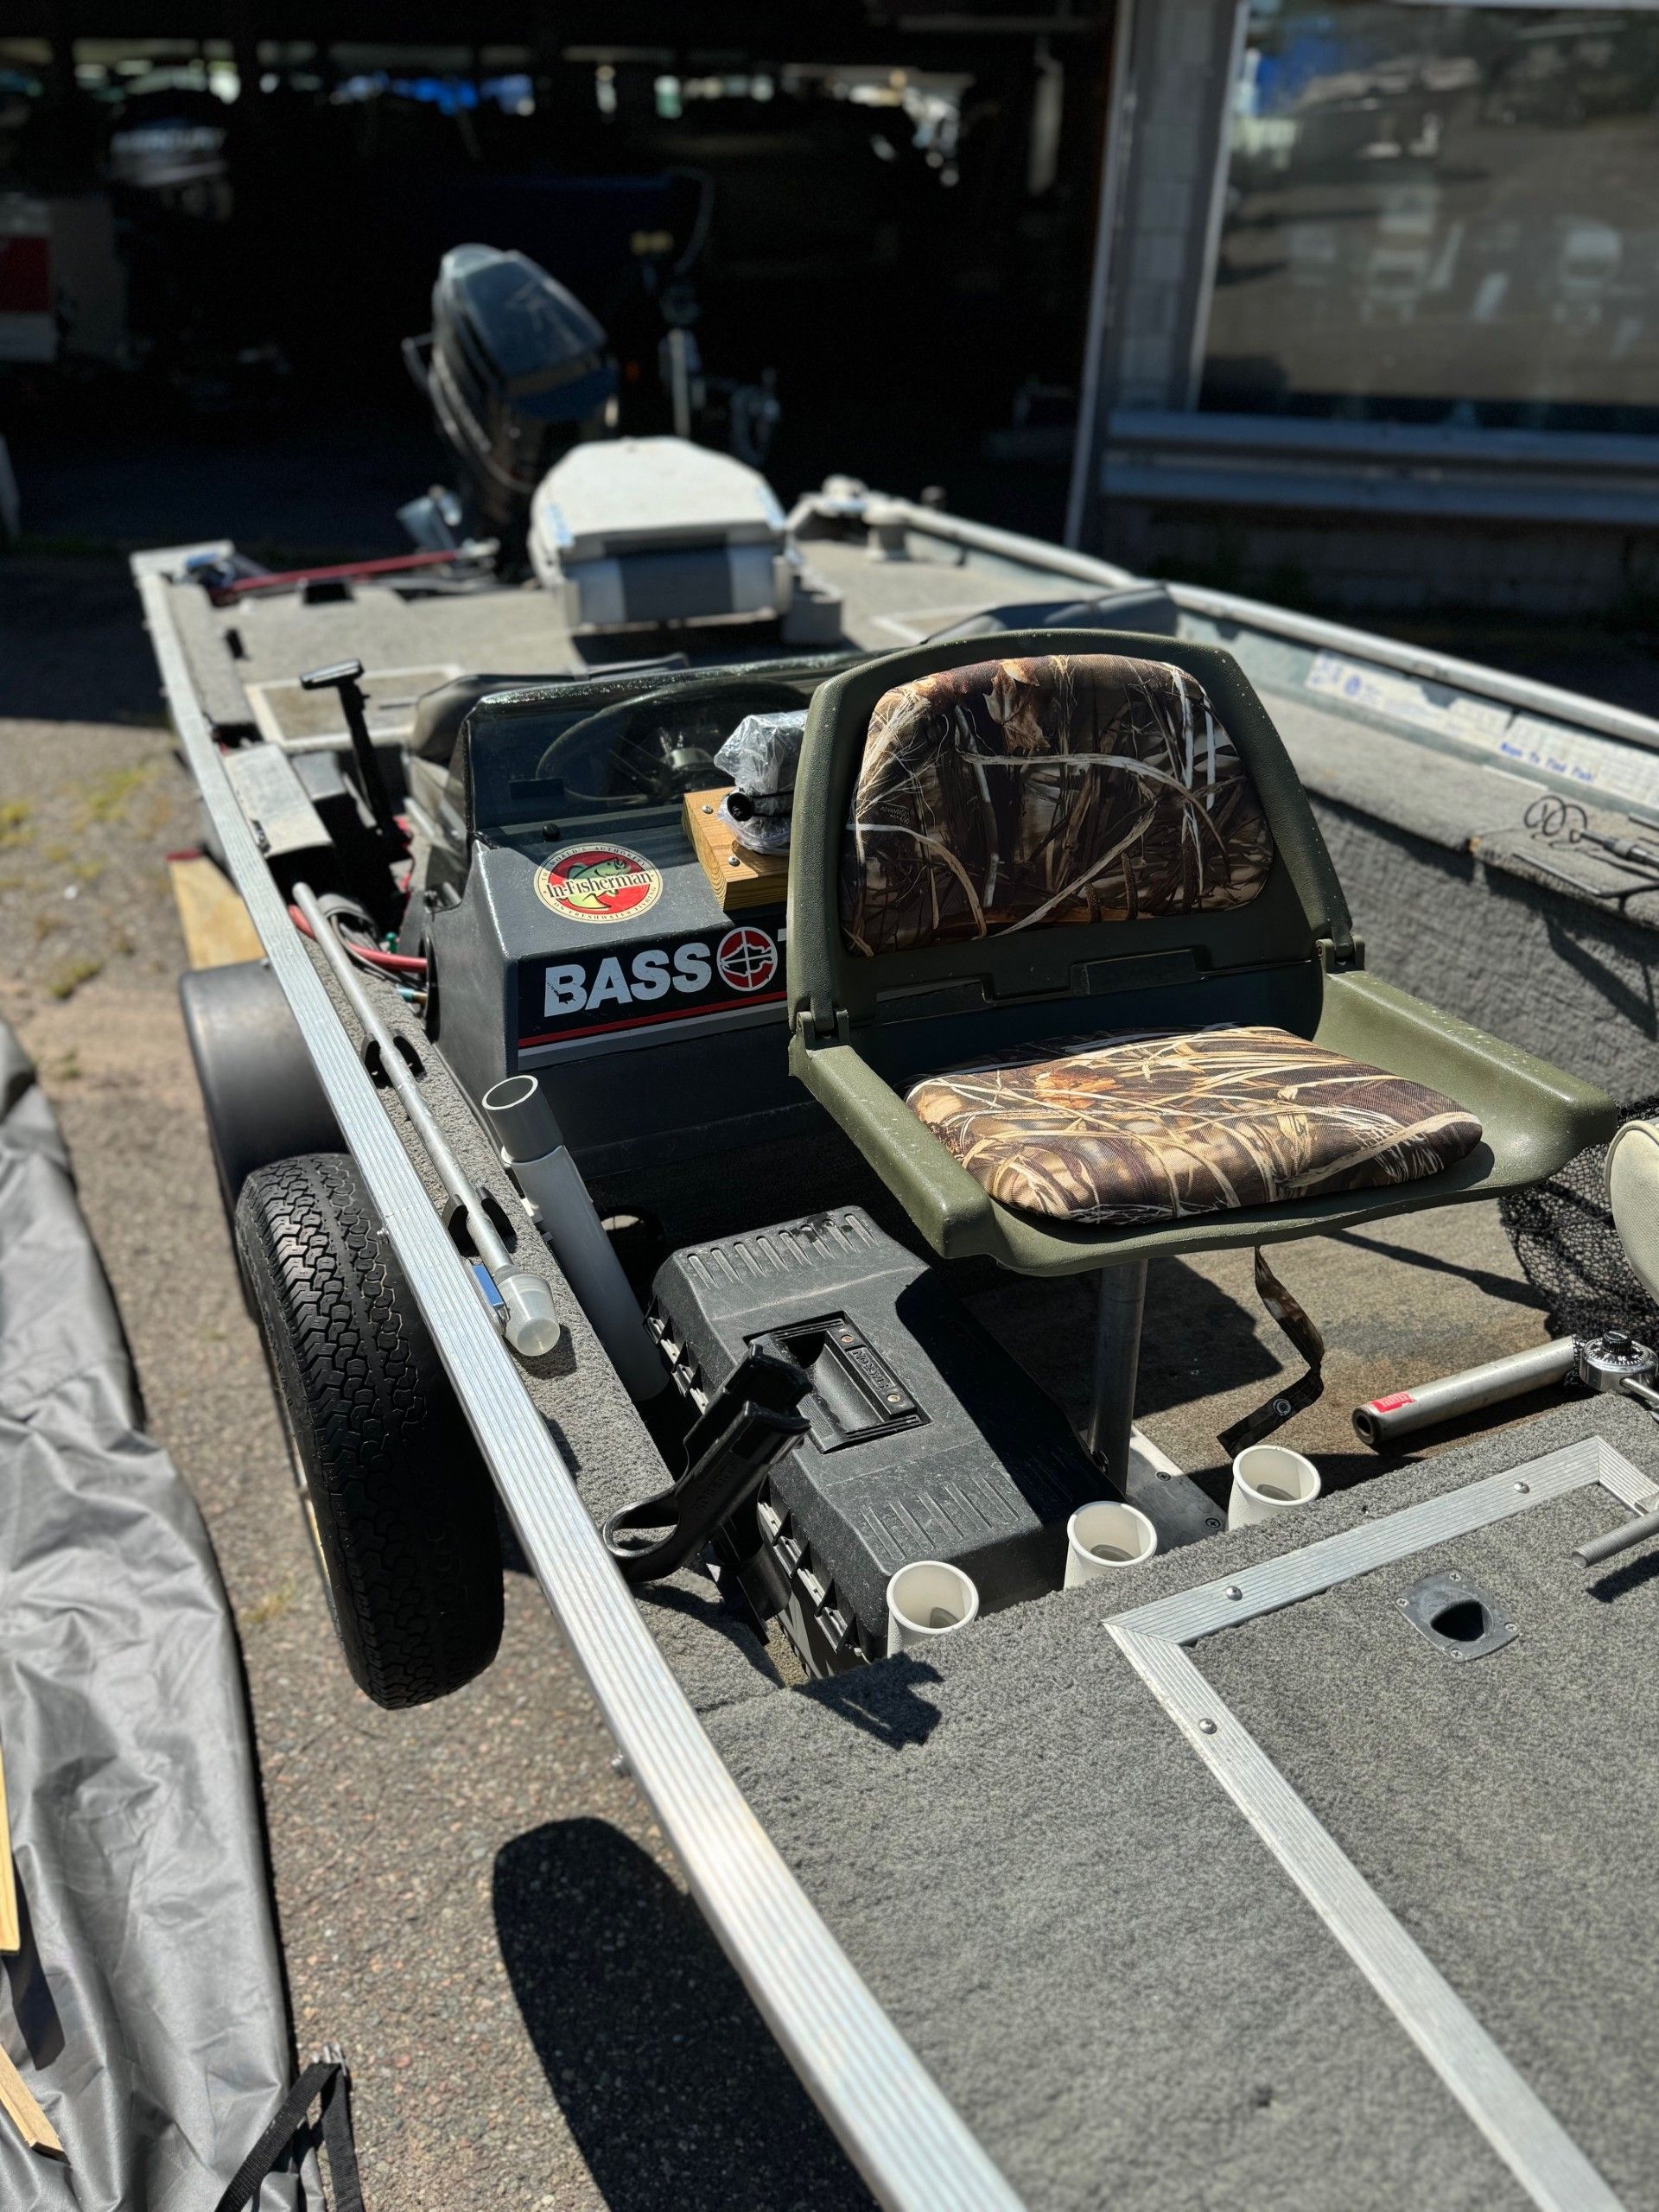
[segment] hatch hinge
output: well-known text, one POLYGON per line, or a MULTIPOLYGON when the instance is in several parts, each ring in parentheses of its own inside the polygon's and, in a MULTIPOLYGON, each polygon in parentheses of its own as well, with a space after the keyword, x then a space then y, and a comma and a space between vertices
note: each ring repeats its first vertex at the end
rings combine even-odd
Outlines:
POLYGON ((1349 943, 1340 945, 1328 937, 1316 939, 1315 950, 1322 971, 1325 973, 1337 973, 1365 968, 1363 940, 1356 934, 1349 943))

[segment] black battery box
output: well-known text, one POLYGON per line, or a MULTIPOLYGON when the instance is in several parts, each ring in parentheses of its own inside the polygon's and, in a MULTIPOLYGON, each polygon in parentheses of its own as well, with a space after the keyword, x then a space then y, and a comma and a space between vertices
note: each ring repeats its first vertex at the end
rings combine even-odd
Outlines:
POLYGON ((967 1311, 934 1270, 880 1230, 863 1210, 849 1206, 678 1250, 656 1274, 651 1318, 682 1388, 700 1402, 719 1388, 752 1348, 782 1353, 810 1374, 809 1434, 776 1468, 757 1513, 774 1600, 817 1672, 885 1651, 887 1582, 899 1567, 924 1558, 952 1562, 973 1578, 986 1612, 1058 1587, 1063 1576, 1065 1521, 1077 1506, 1101 1494, 1103 1483, 1059 1410, 967 1311))

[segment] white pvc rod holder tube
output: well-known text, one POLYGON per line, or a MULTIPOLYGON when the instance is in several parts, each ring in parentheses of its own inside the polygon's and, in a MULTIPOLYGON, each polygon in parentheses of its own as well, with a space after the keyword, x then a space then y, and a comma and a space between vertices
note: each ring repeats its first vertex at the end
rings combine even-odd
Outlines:
POLYGON ((1136 1508, 1119 1501, 1098 1501, 1077 1509, 1071 1516, 1066 1526, 1067 1550, 1064 1585, 1068 1589, 1110 1575, 1122 1567, 1143 1563, 1158 1551, 1158 1532, 1149 1518, 1136 1508))
POLYGON ((1304 1456, 1280 1445, 1260 1444, 1248 1446, 1235 1458, 1228 1517, 1229 1529, 1255 1525, 1310 1503, 1321 1494, 1321 1480, 1316 1466, 1304 1456))
POLYGON ((669 1383, 668 1373, 579 1170, 565 1146, 554 1109, 534 1074, 521 1073, 493 1085, 481 1100, 504 1160, 534 1211, 539 1228, 631 1398, 641 1405, 659 1395, 669 1383))
POLYGON ((922 1645, 970 1624, 978 1614, 979 1593, 974 1581, 960 1569, 945 1562, 923 1560, 902 1567, 890 1579, 887 1593, 888 1620, 887 1656, 922 1645))

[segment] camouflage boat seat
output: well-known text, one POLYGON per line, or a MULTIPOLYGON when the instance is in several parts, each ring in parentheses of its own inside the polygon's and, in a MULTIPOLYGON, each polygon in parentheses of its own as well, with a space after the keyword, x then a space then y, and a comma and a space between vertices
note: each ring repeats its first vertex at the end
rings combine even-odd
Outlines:
POLYGON ((1480 1122, 1440 1092, 1265 1026, 1101 1038, 1036 1051, 1009 1065, 977 1066, 925 1078, 910 1089, 905 1103, 994 1199, 1027 1212, 1076 1224, 1141 1225, 1310 1196, 1411 1183, 1454 1165, 1481 1141, 1480 1122))
POLYGON ((1228 652, 1178 638, 1067 630, 980 639, 938 641, 864 664, 823 683, 811 706, 795 790, 787 946, 791 1065, 943 1255, 989 1255, 1009 1269, 1039 1274, 1097 1271, 1120 1303, 1153 1255, 1320 1234, 1391 1212, 1484 1198, 1545 1177, 1614 1126, 1612 1103, 1592 1088, 1370 976, 1335 871, 1294 769, 1263 706, 1228 652))

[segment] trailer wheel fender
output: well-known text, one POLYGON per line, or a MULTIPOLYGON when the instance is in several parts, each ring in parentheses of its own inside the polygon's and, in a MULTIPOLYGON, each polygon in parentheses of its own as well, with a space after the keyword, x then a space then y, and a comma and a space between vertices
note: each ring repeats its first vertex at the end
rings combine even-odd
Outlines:
POLYGON ((280 986, 264 962, 252 961, 185 973, 180 979, 180 997, 186 1033, 204 1103, 212 1151, 227 1219, 233 1222, 242 1185, 252 1170, 296 1154, 344 1150, 343 1140, 280 986))

